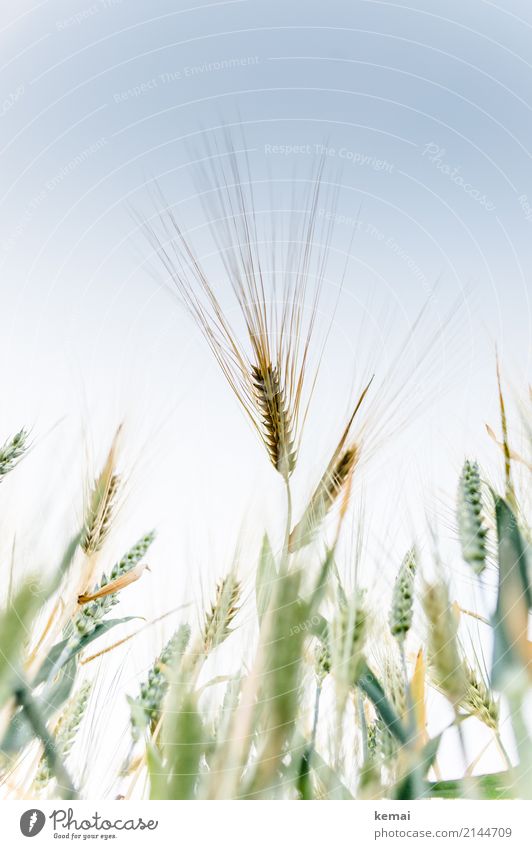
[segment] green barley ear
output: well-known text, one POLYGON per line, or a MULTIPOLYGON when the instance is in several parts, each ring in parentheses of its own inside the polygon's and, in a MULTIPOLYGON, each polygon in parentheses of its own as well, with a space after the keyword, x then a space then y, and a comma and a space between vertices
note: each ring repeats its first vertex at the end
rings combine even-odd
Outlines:
POLYGON ((348 687, 355 684, 360 674, 364 658, 363 654, 368 628, 368 616, 365 604, 364 593, 356 592, 347 604, 342 604, 338 613, 331 625, 330 643, 331 669, 341 683, 348 687))
POLYGON ((8 439, 0 449, 0 483, 9 472, 13 470, 20 460, 27 449, 28 432, 24 429, 22 429, 10 439, 8 439))
POLYGON ((327 643, 321 641, 316 644, 314 655, 314 671, 319 684, 321 685, 331 670, 331 655, 327 643))
POLYGON ((367 751, 368 761, 375 763, 378 755, 377 742, 377 720, 374 720, 367 724, 367 751))
MULTIPOLYGON (((385 652, 382 661, 382 667, 380 671, 380 678, 386 698, 400 721, 407 727, 410 719, 409 710, 409 698, 405 676, 403 672, 400 654, 395 645, 386 637, 384 648, 385 652)), ((401 746, 388 727, 381 718, 377 718, 375 726, 376 742, 381 762, 384 766, 391 767, 396 760, 401 746)))
POLYGON ((208 653, 222 643, 232 632, 231 625, 238 610, 238 605, 241 589, 240 583, 233 572, 231 572, 217 584, 215 599, 206 615, 203 631, 202 640, 204 652, 208 653))
POLYGON ((415 551, 413 548, 408 551, 403 560, 395 581, 392 596, 392 601, 389 619, 390 632, 400 643, 404 642, 412 624, 414 595, 414 584, 416 569, 415 551))
POLYGON ((428 624, 428 657, 434 683, 456 707, 462 700, 466 692, 467 684, 458 644, 458 623, 450 605, 447 587, 442 583, 426 586, 423 598, 423 605, 428 624))
POLYGON ((464 670, 466 681, 466 688, 465 693, 460 705, 468 714, 475 716, 489 728, 496 731, 498 727, 499 717, 499 707, 487 685, 477 671, 464 662, 464 670))
POLYGON ((486 540, 487 530, 483 518, 481 486, 478 463, 465 460, 459 484, 457 503, 457 515, 460 541, 464 560, 473 568, 477 575, 481 575, 486 567, 486 540))
MULTIPOLYGON (((93 594, 97 593, 120 578, 126 575, 139 565, 155 538, 155 532, 151 531, 139 539, 135 544, 113 567, 109 575, 103 574, 99 583, 94 588, 93 594)), ((93 632, 96 627, 110 610, 119 600, 119 591, 100 596, 102 597, 83 605, 79 611, 74 621, 74 627, 79 636, 85 636, 93 632)))
POLYGON ((394 708, 399 718, 403 720, 407 717, 409 709, 408 704, 406 681, 402 671, 400 659, 397 655, 399 653, 390 651, 385 657, 383 667, 383 676, 384 688, 390 702, 394 708))
POLYGON ((131 711, 131 727, 133 739, 137 741, 146 728, 153 730, 161 715, 162 704, 169 687, 169 682, 167 672, 185 652, 190 638, 190 627, 186 624, 182 624, 169 640, 156 660, 149 672, 146 681, 141 684, 139 696, 135 699, 128 698, 131 711))
MULTIPOLYGON (((85 682, 69 702, 57 722, 54 732, 55 744, 58 754, 63 761, 68 757, 73 745, 80 725, 84 716, 92 687, 92 682, 85 682)), ((40 760, 34 782, 35 789, 39 791, 44 789, 52 777, 47 760, 43 755, 40 760)))

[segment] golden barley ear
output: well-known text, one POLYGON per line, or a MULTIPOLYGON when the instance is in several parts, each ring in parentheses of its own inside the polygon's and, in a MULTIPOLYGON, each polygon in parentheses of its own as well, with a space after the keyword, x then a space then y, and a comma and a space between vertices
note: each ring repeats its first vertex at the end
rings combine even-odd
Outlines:
POLYGON ((117 474, 116 469, 122 425, 120 425, 114 436, 103 467, 91 490, 87 507, 83 531, 80 542, 80 549, 86 557, 79 572, 75 587, 70 588, 62 616, 66 620, 75 614, 79 608, 78 597, 91 593, 94 587, 98 556, 110 531, 117 509, 118 496, 121 484, 121 477, 117 474))
POLYGON ((256 366, 252 366, 252 377, 257 403, 261 414, 263 429, 263 439, 271 461, 276 470, 286 479, 291 475, 295 467, 296 457, 291 429, 290 417, 285 400, 285 394, 280 382, 278 368, 270 365, 262 369, 256 366))
POLYGON ((325 159, 321 159, 298 204, 298 212, 279 232, 274 217, 264 233, 258 223, 253 181, 247 161, 242 166, 230 135, 226 134, 226 150, 207 149, 205 158, 207 186, 202 185, 199 193, 209 213, 210 228, 222 276, 228 283, 237 305, 240 328, 237 332, 185 230, 178 221, 160 189, 156 187, 156 201, 161 210, 155 225, 140 222, 167 279, 200 329, 226 379, 265 447, 271 463, 287 482, 294 470, 303 429, 321 361, 321 354, 311 361, 317 313, 330 247, 332 219, 322 214, 322 193, 327 189, 322 177, 325 159))
POLYGON ((304 512, 302 517, 290 533, 289 542, 289 551, 293 552, 311 543, 325 518, 342 492, 347 489, 360 456, 361 446, 356 443, 347 444, 352 424, 373 381, 372 377, 361 393, 329 463, 304 512))
POLYGON ((358 457, 358 449, 356 445, 352 445, 343 451, 332 468, 327 468, 309 502, 302 517, 291 532, 289 538, 289 549, 291 553, 311 543, 315 537, 321 525, 353 473, 358 457))
POLYGON ((97 480, 92 491, 83 535, 80 544, 85 554, 90 555, 100 550, 110 529, 116 498, 120 483, 120 476, 114 473, 106 466, 97 480))
POLYGON ((202 637, 203 649, 207 653, 214 649, 228 638, 232 632, 231 626, 238 611, 238 603, 241 592, 241 586, 234 572, 231 572, 217 584, 215 598, 206 615, 202 637))

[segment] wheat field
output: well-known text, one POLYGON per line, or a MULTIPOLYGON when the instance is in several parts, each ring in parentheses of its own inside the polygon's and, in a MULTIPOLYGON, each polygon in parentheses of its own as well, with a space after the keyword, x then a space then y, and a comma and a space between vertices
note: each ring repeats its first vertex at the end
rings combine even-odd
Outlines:
MULTIPOLYGON (((503 380, 494 362, 494 392, 498 392, 500 423, 488 432, 498 448, 504 484, 498 488, 471 456, 456 471, 455 513, 448 529, 454 559, 439 556, 438 545, 419 547, 417 538, 391 568, 396 576, 388 598, 375 598, 358 577, 344 578, 342 538, 357 506, 358 487, 386 435, 385 423, 400 415, 406 397, 390 395, 378 370, 361 383, 330 441, 330 459, 324 468, 300 469, 307 414, 321 405, 316 383, 322 357, 320 300, 330 225, 317 220, 323 190, 319 168, 305 197, 306 210, 266 264, 248 185, 231 156, 217 185, 217 244, 235 306, 230 315, 187 235, 157 188, 157 214, 139 222, 151 260, 194 321, 257 437, 257 450, 283 486, 278 509, 283 532, 272 540, 256 515, 251 532, 256 545, 251 578, 242 575, 238 555, 229 568, 220 563, 205 609, 175 613, 175 628, 136 690, 127 695, 130 725, 119 730, 125 741, 109 782, 111 796, 128 799, 311 799, 532 798, 532 759, 529 715, 532 658, 528 621, 532 598, 526 494, 531 468, 530 397, 520 407, 523 435, 517 451, 508 421, 503 380), (465 567, 478 589, 479 609, 463 608, 454 577, 465 567), (302 509, 293 500, 293 482, 300 474, 314 480, 302 509), (439 758, 450 745, 456 753, 454 775, 443 774, 439 758), (484 774, 476 766, 489 746, 497 768, 484 774), (446 719, 433 733, 432 710, 446 719)), ((86 798, 86 747, 103 721, 94 696, 102 668, 125 641, 149 640, 149 630, 112 611, 133 583, 143 581, 156 531, 141 528, 119 561, 109 562, 107 543, 117 522, 127 471, 121 467, 121 428, 111 438, 98 474, 88 488, 82 524, 68 529, 69 542, 48 573, 15 577, 5 563, 0 624, 0 785, 4 798, 86 798)), ((0 485, 7 488, 22 464, 30 464, 33 434, 23 429, 6 438, 0 450, 0 485)))

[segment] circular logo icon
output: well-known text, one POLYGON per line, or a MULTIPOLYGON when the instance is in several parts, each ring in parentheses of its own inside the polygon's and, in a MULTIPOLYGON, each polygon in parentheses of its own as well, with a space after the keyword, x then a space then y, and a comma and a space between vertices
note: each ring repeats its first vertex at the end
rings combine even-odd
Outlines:
POLYGON ((45 815, 41 810, 35 809, 30 809, 23 813, 20 819, 20 829, 23 835, 27 837, 32 837, 40 833, 44 826, 46 821, 45 815))

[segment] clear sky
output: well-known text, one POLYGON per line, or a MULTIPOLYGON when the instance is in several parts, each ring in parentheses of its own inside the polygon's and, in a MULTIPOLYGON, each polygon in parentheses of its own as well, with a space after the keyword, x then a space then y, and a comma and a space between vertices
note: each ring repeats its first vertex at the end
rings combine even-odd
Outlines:
MULTIPOLYGON (((232 0, 212 3, 128 0, 23 1, 2 4, 0 88, 0 247, 2 402, 0 406, 0 440, 22 424, 33 427, 35 450, 5 498, 4 520, 17 530, 23 556, 45 561, 66 521, 79 519, 82 482, 94 474, 118 422, 125 419, 123 467, 132 473, 121 524, 110 544, 110 558, 152 525, 158 526, 157 570, 130 593, 131 607, 143 603, 148 617, 208 587, 229 562, 241 530, 254 542, 263 523, 274 527, 281 492, 260 448, 193 325, 174 296, 148 270, 149 250, 131 212, 154 213, 148 184, 155 177, 202 256, 213 251, 198 193, 204 189, 198 163, 207 148, 223 147, 223 127, 230 127, 248 154, 264 229, 294 213, 293 185, 305 185, 324 156, 324 183, 338 193, 320 321, 334 324, 304 444, 295 502, 301 506, 331 449, 360 378, 371 371, 384 376, 417 313, 437 286, 427 317, 398 373, 398 386, 406 382, 416 358, 429 347, 413 394, 405 394, 400 413, 411 410, 410 426, 378 452, 359 491, 367 499, 369 572, 393 576, 400 550, 411 541, 413 524, 434 508, 443 528, 449 527, 456 480, 464 455, 473 453, 493 471, 499 457, 483 430, 486 421, 496 424, 495 345, 513 390, 524 392, 530 372, 530 270, 532 266, 531 69, 532 9, 527 1, 385 0, 232 0), (332 317, 347 251, 349 259, 338 309, 332 317)), ((219 276, 220 297, 225 298, 228 282, 219 276)), ((3 537, 2 551, 10 551, 12 539, 3 537)))

